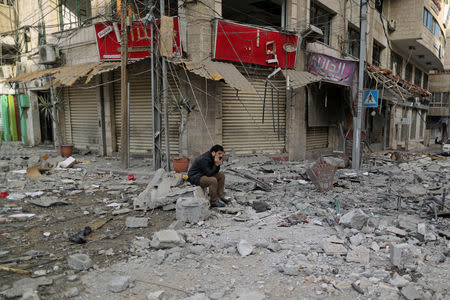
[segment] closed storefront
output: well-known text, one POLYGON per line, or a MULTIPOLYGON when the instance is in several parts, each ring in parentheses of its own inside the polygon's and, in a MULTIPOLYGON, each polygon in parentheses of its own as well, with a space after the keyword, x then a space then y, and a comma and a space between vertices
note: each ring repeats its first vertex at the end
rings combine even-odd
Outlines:
POLYGON ((91 149, 97 149, 100 141, 100 136, 98 106, 98 102, 96 98, 96 87, 91 84, 86 85, 75 85, 71 87, 63 88, 62 92, 63 92, 65 111, 64 109, 65 121, 65 135, 66 143, 73 144, 75 148, 82 149, 88 147, 91 149))
MULTIPOLYGON (((150 155, 152 151, 152 107, 151 84, 151 74, 148 69, 138 65, 133 67, 129 72, 130 90, 130 152, 134 154, 150 155)), ((181 116, 176 107, 173 94, 178 95, 178 90, 176 86, 173 82, 173 77, 169 75, 169 90, 168 94, 169 114, 169 139, 170 151, 172 155, 178 154, 178 133, 181 116)), ((114 104, 116 135, 116 140, 120 151, 121 129, 121 90, 120 71, 115 71, 113 76, 114 80, 113 86, 114 92, 114 104)), ((164 132, 162 132, 162 147, 165 148, 164 141, 164 132)), ((162 117, 162 128, 165 128, 163 114, 162 117)))
POLYGON ((275 153, 283 152, 285 149, 286 113, 286 104, 285 79, 280 75, 271 79, 272 82, 279 91, 279 97, 277 97, 277 92, 268 84, 265 90, 266 77, 271 73, 259 71, 258 75, 252 73, 248 78, 244 72, 243 74, 256 90, 256 93, 247 93, 241 92, 237 93, 235 89, 224 83, 222 87, 222 126, 223 146, 227 152, 235 149, 236 153, 241 154, 256 152, 275 153), (264 97, 266 89, 266 100, 264 105, 264 97), (262 122, 263 114, 264 110, 264 123, 262 122))

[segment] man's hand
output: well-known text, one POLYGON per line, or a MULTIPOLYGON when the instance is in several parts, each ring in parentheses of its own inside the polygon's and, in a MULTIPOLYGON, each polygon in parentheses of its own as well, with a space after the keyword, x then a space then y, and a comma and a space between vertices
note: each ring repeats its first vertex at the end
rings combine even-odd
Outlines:
POLYGON ((223 159, 222 155, 216 154, 214 158, 214 161, 216 166, 220 166, 222 164, 223 160, 223 159))

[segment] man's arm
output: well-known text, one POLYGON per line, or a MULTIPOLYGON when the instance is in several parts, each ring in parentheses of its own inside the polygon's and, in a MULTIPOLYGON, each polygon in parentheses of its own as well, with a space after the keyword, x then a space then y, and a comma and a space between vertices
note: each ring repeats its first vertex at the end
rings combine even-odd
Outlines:
POLYGON ((205 174, 205 176, 210 177, 219 172, 220 168, 220 166, 213 165, 211 168, 206 160, 202 160, 200 164, 200 167, 203 174, 205 174))

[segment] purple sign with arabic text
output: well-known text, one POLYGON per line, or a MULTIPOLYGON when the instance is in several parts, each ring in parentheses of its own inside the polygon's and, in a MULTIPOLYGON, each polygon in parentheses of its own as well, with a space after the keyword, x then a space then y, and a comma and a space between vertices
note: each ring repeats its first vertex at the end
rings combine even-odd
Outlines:
POLYGON ((338 84, 349 86, 352 84, 353 79, 355 71, 357 68, 357 63, 354 61, 339 59, 322 54, 312 53, 308 57, 308 64, 307 68, 310 73, 320 76, 326 81, 338 84))

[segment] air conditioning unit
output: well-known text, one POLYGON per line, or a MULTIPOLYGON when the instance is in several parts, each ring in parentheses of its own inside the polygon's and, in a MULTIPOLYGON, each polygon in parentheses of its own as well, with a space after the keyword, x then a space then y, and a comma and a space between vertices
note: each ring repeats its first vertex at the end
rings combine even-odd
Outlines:
POLYGON ((393 19, 390 19, 388 22, 388 29, 391 31, 395 31, 396 29, 397 24, 396 26, 397 21, 393 19))
POLYGON ((16 76, 28 73, 29 71, 29 66, 27 62, 16 62, 16 76))
POLYGON ((59 53, 57 49, 54 45, 47 44, 39 47, 39 64, 55 64, 57 60, 59 57, 59 53))
POLYGON ((307 42, 312 43, 323 37, 323 33, 321 29, 311 24, 308 28, 301 33, 302 38, 307 41, 307 42))
POLYGON ((5 79, 13 77, 13 70, 11 65, 3 65, 5 66, 0 66, 0 78, 4 78, 5 79))

